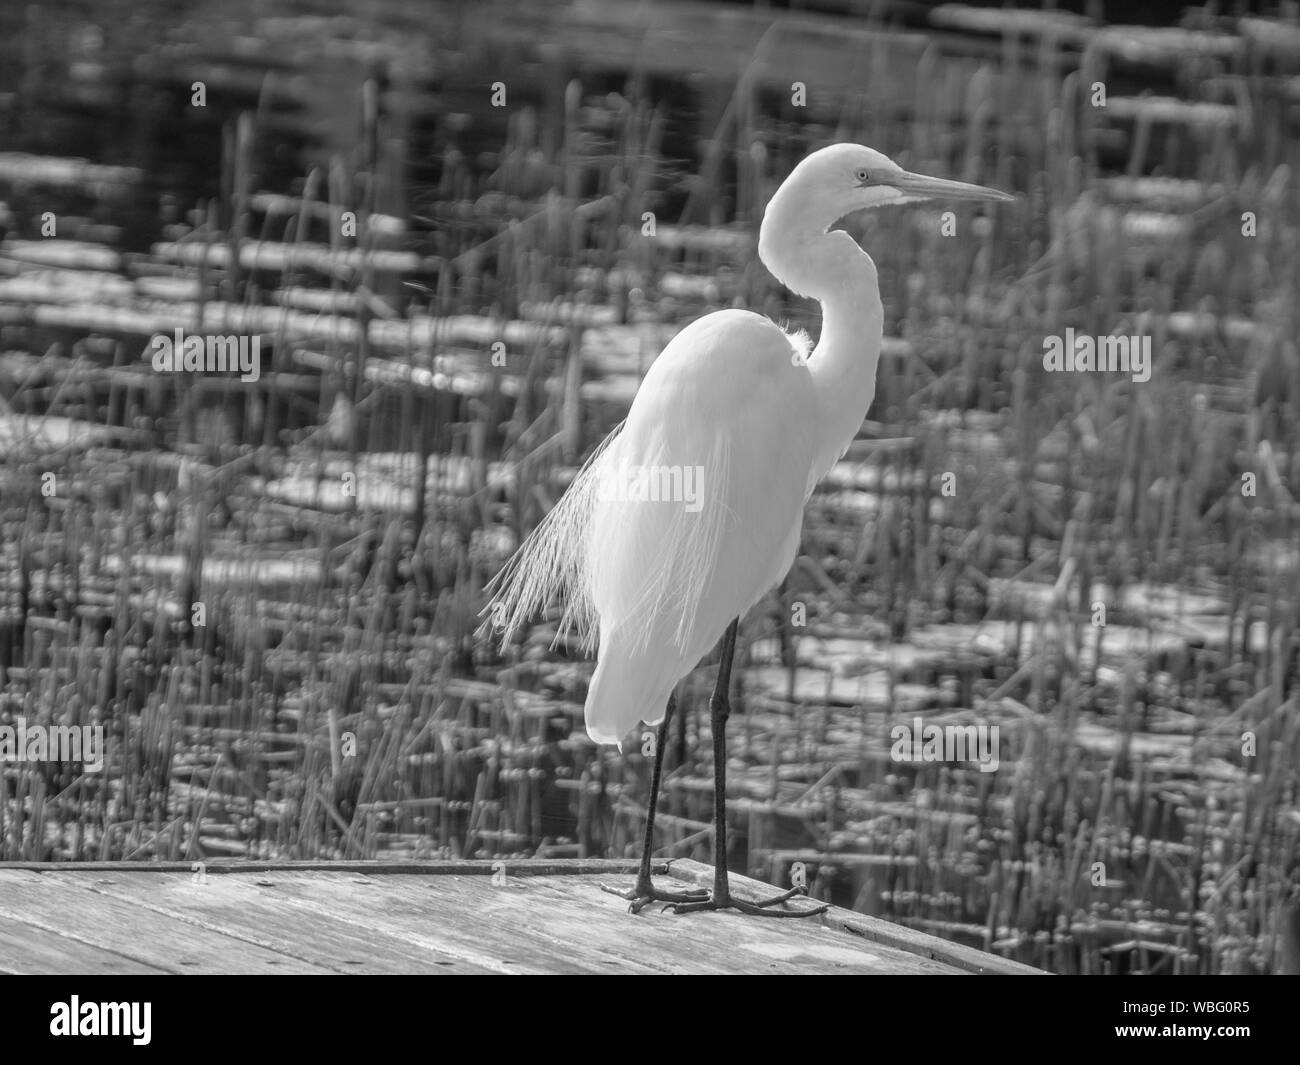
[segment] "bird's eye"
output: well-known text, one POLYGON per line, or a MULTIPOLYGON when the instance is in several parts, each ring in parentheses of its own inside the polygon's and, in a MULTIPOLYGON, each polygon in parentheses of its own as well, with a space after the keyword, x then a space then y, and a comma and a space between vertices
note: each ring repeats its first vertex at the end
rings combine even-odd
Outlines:
POLYGON ((862 185, 868 184, 872 178, 869 170, 865 168, 857 168, 854 172, 854 177, 857 182, 862 185))

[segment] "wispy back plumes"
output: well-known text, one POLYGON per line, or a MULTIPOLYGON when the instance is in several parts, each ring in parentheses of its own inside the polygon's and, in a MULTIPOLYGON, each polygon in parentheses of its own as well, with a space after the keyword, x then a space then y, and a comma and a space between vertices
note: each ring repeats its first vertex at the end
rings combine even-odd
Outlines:
POLYGON ((597 447, 559 501, 486 587, 491 597, 481 613, 486 616, 477 633, 481 636, 495 635, 503 646, 511 641, 520 629, 558 599, 564 604, 554 643, 571 633, 576 634, 584 653, 594 650, 598 634, 597 616, 590 594, 590 572, 593 563, 590 544, 591 524, 604 471, 602 461, 622 429, 621 422, 597 447))

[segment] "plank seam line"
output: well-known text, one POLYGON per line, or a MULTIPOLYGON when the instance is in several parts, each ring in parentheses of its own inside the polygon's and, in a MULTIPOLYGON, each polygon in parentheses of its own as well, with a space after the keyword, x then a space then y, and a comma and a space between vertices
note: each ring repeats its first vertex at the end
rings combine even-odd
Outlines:
MULTIPOLYGON (((206 921, 193 919, 190 915, 160 908, 155 905, 137 899, 125 897, 101 890, 93 885, 89 885, 83 889, 107 898, 137 906, 143 909, 222 936, 260 948, 278 956, 307 965, 318 966, 340 974, 354 974, 354 970, 338 967, 326 961, 318 961, 303 957, 254 938, 228 929, 215 926, 206 921)), ((178 974, 185 975, 187 971, 182 969, 178 974)))
POLYGON ((0 915, 19 924, 23 924, 47 934, 57 936, 63 939, 120 957, 128 961, 154 969, 161 969, 171 975, 183 975, 183 971, 170 968, 166 965, 153 962, 91 940, 70 932, 46 925, 27 916, 23 916, 6 909, 0 909, 0 915))

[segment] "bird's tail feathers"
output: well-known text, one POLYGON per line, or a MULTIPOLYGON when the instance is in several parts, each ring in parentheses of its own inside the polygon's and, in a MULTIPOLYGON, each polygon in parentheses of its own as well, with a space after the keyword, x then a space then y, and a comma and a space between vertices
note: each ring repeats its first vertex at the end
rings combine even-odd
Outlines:
POLYGON ((508 643, 525 624, 543 611, 557 598, 564 603, 555 642, 572 632, 578 635, 584 652, 594 648, 597 637, 597 616, 590 594, 589 575, 592 562, 589 549, 589 527, 601 480, 601 466, 621 428, 620 424, 597 447, 558 502, 486 587, 491 598, 480 613, 485 617, 476 633, 484 637, 493 632, 501 644, 508 643))
POLYGON ((590 682, 584 710, 585 725, 589 737, 597 744, 617 744, 624 750, 623 741, 639 721, 654 726, 661 721, 671 692, 679 676, 681 667, 674 659, 663 660, 663 656, 647 655, 627 646, 622 632, 612 632, 609 638, 602 639, 599 660, 590 682))

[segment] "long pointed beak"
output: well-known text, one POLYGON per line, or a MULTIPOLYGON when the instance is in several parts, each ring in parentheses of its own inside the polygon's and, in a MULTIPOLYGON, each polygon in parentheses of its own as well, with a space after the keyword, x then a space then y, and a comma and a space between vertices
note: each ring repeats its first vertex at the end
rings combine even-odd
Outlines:
POLYGON ((999 201, 1012 201, 1015 197, 997 190, 968 183, 905 172, 880 177, 879 182, 909 196, 954 200, 999 201))

